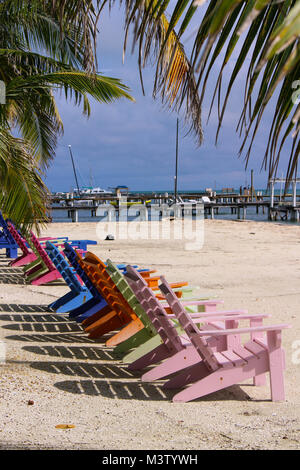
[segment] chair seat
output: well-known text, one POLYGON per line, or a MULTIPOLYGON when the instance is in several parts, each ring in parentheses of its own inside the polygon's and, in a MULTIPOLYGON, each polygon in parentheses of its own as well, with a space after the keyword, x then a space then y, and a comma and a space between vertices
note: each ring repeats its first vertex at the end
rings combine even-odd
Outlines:
POLYGON ((265 355, 267 359, 267 349, 253 341, 250 341, 243 346, 242 345, 238 346, 233 349, 215 353, 215 358, 217 359, 219 366, 225 369, 236 367, 240 367, 244 366, 248 364, 252 361, 256 359, 262 359, 265 355))

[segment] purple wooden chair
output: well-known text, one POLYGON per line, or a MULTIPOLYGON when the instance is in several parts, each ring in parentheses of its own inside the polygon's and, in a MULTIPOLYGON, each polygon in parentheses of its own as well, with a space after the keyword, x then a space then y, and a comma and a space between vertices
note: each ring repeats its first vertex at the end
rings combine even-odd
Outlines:
MULTIPOLYGON (((161 344, 137 359, 129 365, 129 369, 141 369, 164 360, 165 361, 153 368, 142 376, 142 381, 150 381, 162 378, 174 373, 184 368, 199 362, 199 357, 195 351, 187 335, 179 335, 172 319, 177 317, 173 314, 167 314, 163 304, 156 298, 154 294, 136 270, 130 266, 127 266, 127 272, 125 276, 141 305, 149 317, 161 338, 161 344)), ((226 328, 238 328, 238 321, 249 319, 251 326, 257 326, 262 324, 262 319, 270 315, 250 315, 244 310, 234 310, 232 311, 219 311, 199 312, 191 314, 192 321, 197 323, 201 322, 201 330, 209 329, 217 332, 226 328)), ((228 336, 215 334, 215 336, 208 336, 207 341, 211 348, 216 351, 222 351, 228 349, 228 344, 239 343, 239 335, 232 335, 228 336)), ((191 302, 183 302, 181 305, 191 304, 191 302)))
MULTIPOLYGON (((201 397, 251 378, 255 379, 253 384, 257 384, 256 378, 263 378, 268 371, 270 375, 271 401, 281 401, 285 399, 284 386, 284 378, 285 358, 281 343, 281 333, 283 329, 291 327, 286 324, 222 330, 221 331, 211 330, 201 331, 193 321, 181 304, 179 299, 172 290, 165 279, 161 277, 161 283, 159 287, 188 337, 194 349, 194 354, 198 356, 198 362, 168 382, 165 388, 176 388, 191 384, 173 397, 173 402, 187 402, 201 397), (233 341, 225 351, 217 352, 212 349, 207 341, 207 337, 237 335, 250 333, 251 339, 242 345, 233 341)), ((260 385, 264 380, 259 380, 260 385)))

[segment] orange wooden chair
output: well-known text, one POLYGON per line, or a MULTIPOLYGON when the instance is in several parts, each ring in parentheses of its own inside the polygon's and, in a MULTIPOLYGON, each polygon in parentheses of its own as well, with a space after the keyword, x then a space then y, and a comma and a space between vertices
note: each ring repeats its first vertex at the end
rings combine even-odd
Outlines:
MULTIPOLYGON (((84 327, 90 338, 98 338, 111 331, 122 328, 122 330, 114 335, 106 342, 107 346, 114 346, 130 337, 144 328, 144 323, 140 320, 126 300, 120 292, 106 270, 106 266, 97 256, 92 253, 88 252, 84 259, 78 256, 79 263, 106 301, 108 305, 104 308, 82 322, 82 326, 84 327)), ((149 287, 156 288, 160 277, 150 278, 149 272, 141 272, 145 280, 149 287)), ((188 283, 173 283, 173 286, 179 287, 188 283)))
POLYGON ((105 269, 106 267, 104 263, 93 254, 87 251, 85 258, 78 257, 78 262, 89 278, 101 294, 107 303, 107 306, 102 309, 83 321, 82 324, 90 338, 98 338, 111 331, 117 330, 133 321, 136 328, 143 328, 142 324, 124 299, 120 296, 117 288, 111 280, 105 269))

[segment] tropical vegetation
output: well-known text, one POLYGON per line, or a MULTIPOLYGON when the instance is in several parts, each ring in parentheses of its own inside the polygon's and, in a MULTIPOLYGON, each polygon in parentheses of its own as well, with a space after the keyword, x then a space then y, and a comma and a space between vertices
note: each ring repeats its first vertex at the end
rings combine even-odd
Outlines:
MULTIPOLYGON (((125 15, 126 35, 129 27, 133 25, 133 40, 138 49, 140 70, 146 64, 148 59, 154 54, 156 66, 154 88, 154 95, 160 92, 163 100, 170 106, 174 106, 177 110, 184 107, 186 117, 201 144, 203 134, 201 119, 201 108, 206 95, 208 82, 216 84, 211 104, 210 113, 216 100, 218 123, 216 131, 216 141, 230 104, 230 97, 238 78, 244 81, 243 97, 240 117, 236 128, 242 138, 239 154, 244 155, 247 166, 258 131, 263 127, 263 131, 266 136, 266 147, 261 167, 266 169, 270 177, 276 175, 283 148, 289 151, 289 157, 286 169, 288 180, 296 173, 300 147, 299 131, 300 125, 300 0, 173 0, 126 0, 126 11, 125 15), (182 60, 184 48, 184 36, 192 41, 191 52, 182 60), (266 120, 267 107, 271 121, 266 120)), ((101 7, 110 0, 102 0, 101 7)))
POLYGON ((43 181, 43 172, 54 157, 58 137, 63 131, 63 124, 55 101, 55 90, 60 89, 65 95, 66 99, 82 106, 83 113, 89 116, 90 112, 89 96, 102 103, 109 103, 122 97, 133 100, 127 87, 119 80, 96 73, 96 58, 94 46, 94 11, 86 9, 88 2, 67 1, 2 0, 0 4, 0 78, 5 95, 5 101, 0 107, 0 207, 4 214, 16 222, 29 226, 47 218, 47 213, 49 197, 48 190, 43 181))
POLYGON ((153 95, 162 99, 166 106, 184 114, 186 123, 196 137, 198 145, 202 143, 203 133, 201 118, 203 101, 207 94, 208 82, 216 81, 210 112, 216 105, 218 121, 216 140, 230 106, 230 98, 238 79, 244 80, 243 99, 237 129, 242 139, 240 153, 248 164, 257 134, 262 127, 266 137, 266 147, 261 166, 272 176, 276 175, 283 149, 289 148, 289 157, 286 170, 288 179, 296 173, 300 147, 299 131, 300 127, 300 0, 153 0, 69 0, 0 0, 0 72, 7 87, 7 105, 1 106, 0 121, 0 177, 2 185, 1 207, 19 220, 30 221, 32 209, 36 221, 44 212, 44 201, 47 191, 42 181, 40 172, 54 156, 56 140, 63 127, 53 96, 53 88, 59 87, 78 104, 82 104, 84 113, 89 113, 88 94, 101 101, 109 102, 122 96, 129 98, 128 91, 119 81, 96 74, 97 67, 96 48, 97 26, 105 7, 112 8, 115 3, 124 3, 125 24, 124 53, 131 33, 134 47, 138 49, 138 66, 143 87, 143 68, 151 61, 155 66, 153 95), (186 37, 193 41, 188 54, 185 50, 184 43, 186 37), (266 110, 271 108, 272 120, 266 123, 266 110), (12 135, 15 125, 20 135, 12 135))

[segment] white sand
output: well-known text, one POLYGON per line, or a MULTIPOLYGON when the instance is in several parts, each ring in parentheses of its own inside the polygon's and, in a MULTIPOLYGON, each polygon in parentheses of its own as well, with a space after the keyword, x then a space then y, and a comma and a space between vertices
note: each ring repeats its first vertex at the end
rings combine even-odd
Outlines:
MULTIPOLYGON (((199 287, 199 293, 225 300, 224 309, 247 308, 250 313, 269 313, 273 315, 265 323, 290 323, 294 328, 283 331, 283 343, 286 353, 286 401, 282 403, 271 403, 269 385, 255 388, 250 382, 234 386, 196 401, 184 404, 172 404, 171 399, 175 392, 164 392, 159 383, 142 384, 139 379, 140 373, 130 374, 122 363, 112 359, 109 349, 100 341, 90 341, 78 325, 64 316, 47 313, 46 305, 69 290, 64 286, 25 286, 20 271, 7 268, 7 261, 2 254, 0 260, 0 337, 5 343, 7 352, 6 363, 0 366, 0 448, 68 449, 299 449, 300 436, 299 409, 300 359, 299 305, 300 295, 300 249, 299 226, 249 222, 205 220, 205 242, 202 250, 195 252, 184 250, 182 241, 99 241, 98 246, 90 248, 101 258, 155 268, 171 281, 186 280, 199 287), (54 428, 59 424, 73 424, 76 428, 64 430, 54 428), (27 405, 30 399, 34 405, 27 405)), ((73 224, 51 224, 42 232, 46 235, 96 239, 96 224, 90 223, 73 224)))

